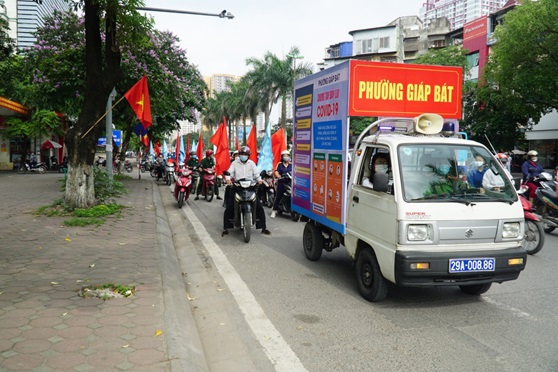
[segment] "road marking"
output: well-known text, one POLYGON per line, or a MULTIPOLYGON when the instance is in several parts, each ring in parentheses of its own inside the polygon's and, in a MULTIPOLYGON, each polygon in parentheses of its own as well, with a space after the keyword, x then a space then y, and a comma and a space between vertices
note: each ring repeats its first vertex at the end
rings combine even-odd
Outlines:
POLYGON ((211 237, 201 222, 196 216, 191 208, 184 208, 183 210, 187 217, 193 225, 194 229, 205 248, 209 253, 217 269, 229 288, 252 331, 256 336, 277 371, 307 371, 300 360, 267 317, 250 290, 219 247, 211 237))
POLYGON ((487 296, 483 296, 482 299, 486 302, 497 307, 506 311, 508 311, 517 316, 522 318, 535 320, 537 319, 530 314, 514 307, 504 304, 500 303, 493 299, 487 296))

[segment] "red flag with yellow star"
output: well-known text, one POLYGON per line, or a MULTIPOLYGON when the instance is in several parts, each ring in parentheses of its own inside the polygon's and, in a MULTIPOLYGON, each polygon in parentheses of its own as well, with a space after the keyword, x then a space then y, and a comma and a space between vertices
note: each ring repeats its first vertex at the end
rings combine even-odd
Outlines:
POLYGON ((149 96, 147 80, 146 76, 144 76, 133 86, 123 95, 127 100, 140 121, 145 129, 146 129, 152 125, 152 119, 150 105, 150 100, 149 96))

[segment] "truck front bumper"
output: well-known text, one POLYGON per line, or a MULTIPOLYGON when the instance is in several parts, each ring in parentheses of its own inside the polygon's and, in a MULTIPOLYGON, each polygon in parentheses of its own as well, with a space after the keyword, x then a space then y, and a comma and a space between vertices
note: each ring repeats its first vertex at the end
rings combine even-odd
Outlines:
POLYGON ((527 255, 525 250, 521 248, 511 248, 503 250, 493 250, 478 252, 420 252, 398 251, 395 257, 395 274, 396 284, 409 287, 426 286, 446 286, 482 284, 496 282, 502 282, 516 279, 524 268, 527 260, 527 255), (450 272, 450 259, 465 259, 488 258, 495 258, 495 266, 493 271, 460 272, 456 273, 450 272), (418 263, 429 263, 429 269, 412 269, 411 265, 418 263), (523 259, 522 264, 509 265, 509 261, 515 259, 523 259))

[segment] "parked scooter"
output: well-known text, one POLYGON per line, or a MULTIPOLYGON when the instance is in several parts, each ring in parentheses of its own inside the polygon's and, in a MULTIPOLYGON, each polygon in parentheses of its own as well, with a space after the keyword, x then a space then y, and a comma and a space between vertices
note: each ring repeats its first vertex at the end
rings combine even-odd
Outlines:
POLYGON ((534 208, 532 204, 525 195, 528 190, 527 186, 522 185, 518 193, 524 211, 525 227, 524 237, 522 243, 522 247, 531 255, 538 253, 544 247, 545 237, 544 226, 540 217, 534 213, 534 208))
POLYGON ((549 173, 543 172, 540 176, 533 181, 533 182, 539 186, 536 191, 536 198, 534 201, 534 208, 537 214, 541 216, 541 218, 545 232, 549 233, 555 230, 558 226, 558 198, 556 194, 556 181, 554 181, 549 173))
POLYGON ((184 202, 188 200, 193 185, 192 182, 192 171, 187 168, 181 168, 178 172, 178 176, 175 185, 174 196, 178 203, 178 207, 182 209, 184 202))
POLYGON ((203 168, 202 187, 202 194, 208 202, 211 202, 213 198, 214 194, 215 182, 215 173, 214 169, 209 168, 205 168, 204 170, 203 168))
POLYGON ((131 173, 133 171, 133 167, 131 163, 128 159, 126 159, 124 165, 124 170, 129 173, 131 173))
POLYGON ((269 170, 265 171, 264 169, 260 174, 262 181, 258 189, 258 194, 261 201, 263 205, 267 206, 268 208, 272 208, 275 200, 276 195, 275 186, 275 179, 273 175, 273 171, 269 170))
POLYGON ((248 243, 251 237, 251 231, 256 222, 255 214, 256 210, 257 195, 257 181, 250 179, 240 179, 234 181, 232 185, 233 188, 231 197, 234 197, 234 216, 233 223, 235 227, 240 227, 243 231, 243 237, 245 242, 248 243))
POLYGON ((95 162, 95 166, 101 166, 105 167, 106 165, 106 159, 100 156, 98 156, 96 161, 95 162))
POLYGON ((291 220, 297 222, 300 218, 300 214, 294 211, 292 211, 291 206, 292 182, 292 176, 290 172, 284 174, 282 178, 285 189, 285 192, 278 205, 277 213, 281 215, 283 213, 287 213, 291 215, 291 220))
POLYGON ((45 163, 41 162, 34 164, 28 163, 30 162, 21 163, 18 169, 18 173, 23 174, 29 172, 36 172, 40 174, 43 174, 46 170, 47 168, 45 163))

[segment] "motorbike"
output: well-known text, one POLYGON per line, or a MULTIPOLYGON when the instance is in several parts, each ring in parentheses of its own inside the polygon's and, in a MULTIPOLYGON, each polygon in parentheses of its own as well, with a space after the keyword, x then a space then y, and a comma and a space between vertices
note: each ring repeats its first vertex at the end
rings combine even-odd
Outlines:
POLYGON ((131 163, 128 159, 126 159, 124 165, 124 170, 129 173, 131 173, 133 171, 133 167, 131 163))
POLYGON ((278 205, 277 212, 280 216, 283 213, 287 213, 291 215, 291 220, 297 222, 300 218, 300 214, 294 211, 292 211, 291 206, 292 182, 292 176, 289 171, 282 176, 283 183, 285 187, 285 192, 278 205))
POLYGON ((45 163, 43 162, 39 162, 35 164, 32 164, 28 162, 25 162, 20 165, 18 169, 18 173, 23 174, 29 172, 37 172, 40 174, 46 173, 45 172, 47 168, 45 163))
POLYGON ((522 246, 528 254, 533 255, 539 252, 543 248, 545 241, 544 225, 541 218, 534 211, 534 207, 525 194, 528 189, 525 185, 522 185, 518 191, 518 193, 524 211, 525 227, 524 238, 523 236, 522 246))
POLYGON ((178 208, 182 208, 184 202, 188 200, 190 194, 193 187, 192 178, 192 171, 187 168, 183 168, 178 172, 178 176, 175 185, 174 196, 178 203, 178 208))
POLYGON ((270 170, 266 171, 265 170, 260 173, 261 179, 262 177, 262 182, 259 187, 258 192, 261 201, 263 205, 267 206, 268 208, 272 208, 275 201, 276 196, 275 185, 275 179, 273 175, 273 171, 270 170))
POLYGON ((200 174, 199 170, 197 168, 193 167, 188 167, 192 172, 191 179, 192 177, 192 184, 191 193, 195 193, 196 191, 198 181, 200 174))
POLYGON ((257 183, 254 179, 243 179, 235 180, 232 185, 233 188, 231 197, 234 197, 234 215, 233 222, 234 226, 242 229, 244 241, 248 243, 251 237, 251 231, 256 222, 255 214, 256 210, 257 195, 257 183))
POLYGON ((148 160, 142 160, 140 164, 140 171, 141 173, 150 172, 151 168, 151 165, 146 161, 148 160))
POLYGON ((204 170, 203 168, 202 185, 202 194, 208 202, 211 202, 213 198, 214 194, 215 182, 215 170, 210 168, 205 168, 204 170))
POLYGON ((175 166, 173 162, 171 162, 167 161, 165 165, 164 179, 166 183, 169 187, 174 180, 174 176, 175 166))
POLYGON ((554 231, 558 226, 558 198, 556 194, 556 181, 554 181, 549 173, 543 172, 540 176, 533 181, 538 187, 536 191, 536 197, 534 201, 534 208, 536 213, 541 216, 542 223, 545 231, 547 233, 554 231))
POLYGON ((106 165, 106 159, 102 158, 104 157, 98 156, 96 162, 95 160, 95 165, 97 166, 101 166, 105 167, 106 165))

